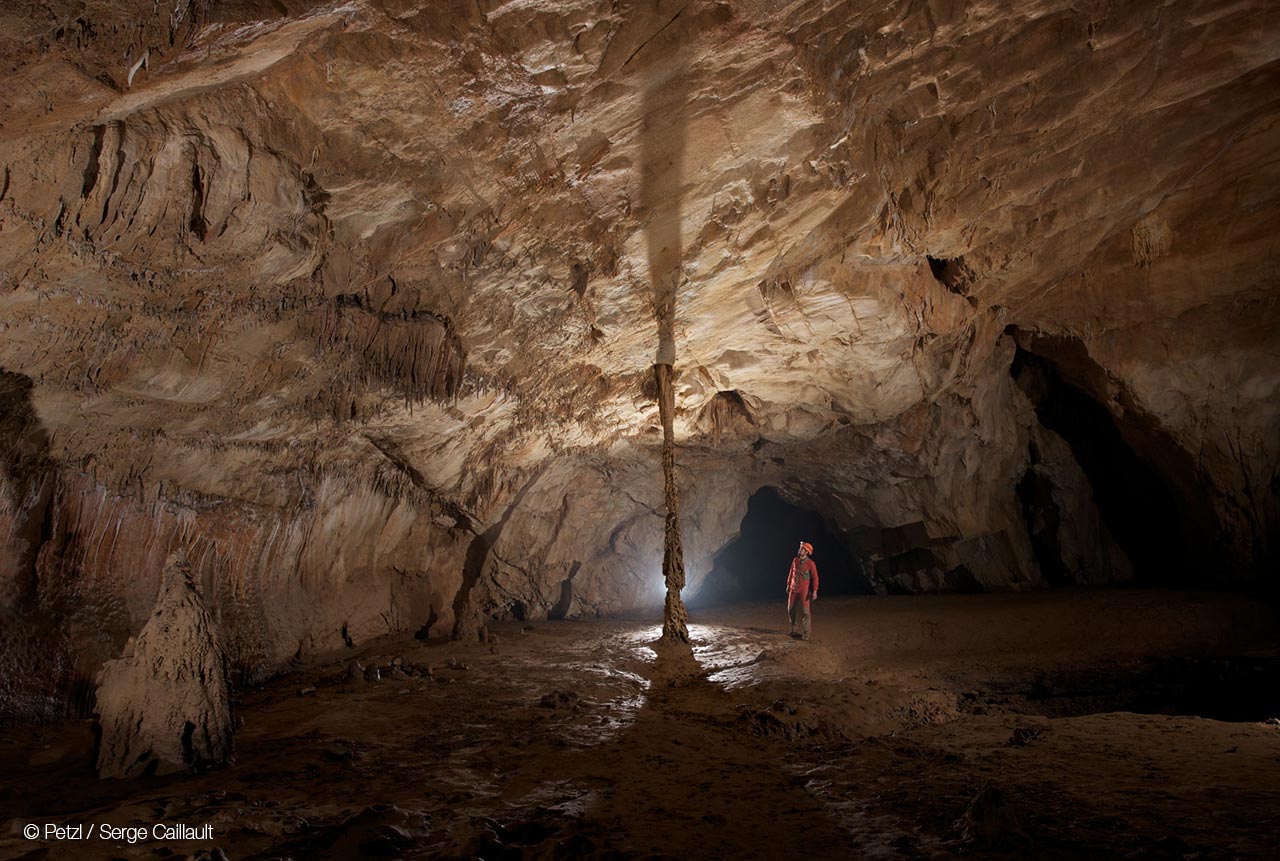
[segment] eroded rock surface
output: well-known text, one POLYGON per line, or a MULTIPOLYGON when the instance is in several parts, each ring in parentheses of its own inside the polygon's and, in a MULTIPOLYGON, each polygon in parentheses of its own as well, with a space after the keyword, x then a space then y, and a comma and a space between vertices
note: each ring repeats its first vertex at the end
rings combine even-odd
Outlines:
POLYGON ((121 658, 107 662, 98 676, 97 707, 102 727, 97 767, 100 776, 125 778, 221 766, 232 760, 234 731, 226 660, 216 623, 208 611, 185 556, 178 552, 169 558, 153 614, 121 658))
POLYGON ((157 12, 146 0, 6 4, 0 31, 0 364, 28 419, 2 426, 26 451, 0 474, 0 653, 5 713, 57 715, 92 672, 146 622, 166 554, 187 547, 237 674, 249 679, 398 630, 473 636, 487 616, 585 617, 661 601, 662 510, 651 263, 674 255, 677 458, 689 589, 696 589, 739 526, 751 492, 772 485, 849 535, 870 579, 891 591, 1009 589, 1141 579, 1273 587, 1280 506, 1280 312, 1275 275, 1280 11, 1266 2, 1108 3, 672 3, 197 0, 157 12), (1150 532, 1122 530, 1100 472, 1013 373, 1020 357, 1043 363, 1146 472, 1181 543, 1152 564, 1150 532))

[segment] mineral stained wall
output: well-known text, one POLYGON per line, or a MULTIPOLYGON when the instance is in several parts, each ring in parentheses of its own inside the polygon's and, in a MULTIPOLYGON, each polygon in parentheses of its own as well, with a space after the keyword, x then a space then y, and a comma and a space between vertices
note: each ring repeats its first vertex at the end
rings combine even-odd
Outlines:
POLYGON ((183 0, 18 0, 0 12, 0 713, 27 719, 76 711, 86 683, 147 620, 169 552, 185 548, 239 680, 391 632, 471 636, 489 615, 579 617, 660 602, 662 514, 658 411, 651 385, 656 330, 647 262, 655 225, 680 252, 675 308, 677 437, 689 587, 695 589, 738 527, 752 491, 770 484, 849 534, 869 580, 884 590, 1006 589, 1130 580, 1143 562, 1098 511, 1089 461, 1045 415, 1045 378, 1083 398, 1171 499, 1169 531, 1186 541, 1184 582, 1273 586, 1280 503, 1280 269, 1280 7, 1264 2, 676 2, 183 0))

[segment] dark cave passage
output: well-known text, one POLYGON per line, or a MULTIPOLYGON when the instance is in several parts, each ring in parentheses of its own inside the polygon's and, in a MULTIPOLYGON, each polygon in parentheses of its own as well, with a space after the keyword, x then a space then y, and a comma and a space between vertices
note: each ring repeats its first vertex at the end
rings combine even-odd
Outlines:
POLYGON ((689 603, 696 607, 755 601, 783 600, 788 569, 800 540, 808 541, 814 548, 813 558, 819 573, 820 595, 872 594, 872 590, 865 580, 860 563, 849 550, 846 542, 817 512, 790 504, 772 487, 764 487, 751 496, 738 536, 716 555, 714 567, 689 603))
MULTIPOLYGON (((1092 486, 1094 504, 1104 525, 1130 559, 1138 582, 1144 585, 1188 585, 1212 578, 1197 575, 1196 552, 1191 504, 1172 477, 1153 465, 1167 446, 1145 446, 1141 457, 1125 436, 1153 436, 1155 429, 1134 426, 1124 433, 1106 406, 1066 379, 1056 362, 1019 346, 1009 372, 1034 404, 1040 423, 1064 439, 1092 486)), ((1017 488, 1037 556, 1047 580, 1056 586, 1067 583, 1055 534, 1058 513, 1045 480, 1029 471, 1017 488)), ((1033 466, 1040 456, 1033 442, 1030 459, 1033 466)))

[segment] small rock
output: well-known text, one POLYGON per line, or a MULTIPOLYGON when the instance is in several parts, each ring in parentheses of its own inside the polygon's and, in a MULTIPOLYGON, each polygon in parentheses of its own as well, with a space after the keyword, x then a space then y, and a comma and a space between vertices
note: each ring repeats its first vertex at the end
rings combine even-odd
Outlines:
POLYGON ((577 692, 556 690, 542 696, 539 701, 539 707, 550 709, 575 708, 579 706, 581 698, 577 692))
POLYGON ((965 812, 953 825, 963 841, 987 847, 1024 843, 1030 839, 1022 829, 1015 815, 1007 803, 1003 792, 993 785, 987 785, 971 800, 965 812))
POLYGON ((307 686, 299 689, 298 694, 300 696, 305 696, 316 693, 317 688, 313 686, 307 686))
POLYGON ((394 825, 383 825, 358 844, 363 856, 384 857, 398 857, 402 854, 403 848, 413 842, 413 837, 407 829, 394 825))
POLYGON ((1023 747, 1027 745, 1045 733, 1045 728, 1034 726, 1020 726, 1015 728, 1008 742, 1009 745, 1023 747))
POLYGON ((404 661, 402 657, 397 656, 390 661, 391 665, 395 667, 400 667, 404 665, 404 661))
POLYGON ((468 669, 468 666, 464 663, 456 658, 450 658, 447 666, 451 669, 464 671, 468 669))
POLYGON ((379 668, 375 666, 370 666, 365 670, 364 677, 367 682, 380 682, 381 676, 379 668))
POLYGON ((356 754, 354 750, 348 746, 349 742, 339 739, 337 743, 321 751, 325 758, 335 762, 350 763, 354 761, 356 754))
POLYGON ((365 668, 357 661, 352 661, 347 668, 347 682, 354 684, 359 684, 364 682, 365 678, 365 668))

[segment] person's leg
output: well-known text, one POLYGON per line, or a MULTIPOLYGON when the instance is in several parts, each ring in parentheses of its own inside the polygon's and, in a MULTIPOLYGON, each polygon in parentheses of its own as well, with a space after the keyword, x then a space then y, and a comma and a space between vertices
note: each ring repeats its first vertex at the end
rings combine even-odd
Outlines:
POLYGON ((787 611, 790 622, 790 635, 797 635, 797 605, 799 603, 793 595, 788 595, 787 611))
POLYGON ((802 633, 803 639, 807 641, 810 639, 811 623, 811 609, 808 601, 798 602, 801 606, 802 633))

